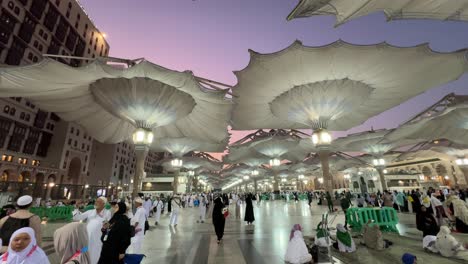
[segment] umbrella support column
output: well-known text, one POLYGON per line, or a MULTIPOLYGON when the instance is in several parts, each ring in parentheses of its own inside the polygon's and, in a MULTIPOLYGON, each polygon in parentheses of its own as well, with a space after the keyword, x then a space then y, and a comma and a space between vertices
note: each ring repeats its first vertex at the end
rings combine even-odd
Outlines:
POLYGON ((257 184, 257 180, 255 179, 254 179, 254 193, 257 193, 258 188, 257 190, 258 187, 257 184))
POLYGON ((464 166, 461 166, 459 167, 463 175, 460 176, 462 177, 456 177, 456 184, 460 186, 466 186, 468 182, 468 167, 464 166))
POLYGON ((280 192, 278 178, 275 174, 274 178, 273 189, 274 193, 278 193, 280 192))
POLYGON ((173 194, 177 194, 178 192, 179 176, 180 170, 174 175, 173 182, 173 194))
POLYGON ((325 191, 328 191, 332 196, 333 194, 333 179, 331 175, 330 176, 329 165, 329 151, 325 150, 322 150, 318 152, 321 163, 322 170, 323 176, 323 184, 325 191))
POLYGON ((385 190, 387 190, 387 184, 385 179, 385 175, 383 171, 383 168, 377 168, 378 173, 379 175, 382 188, 382 193, 385 190))
POLYGON ((141 192, 141 182, 143 177, 145 160, 148 153, 149 147, 146 145, 135 145, 136 163, 136 167, 134 179, 133 184, 133 190, 132 194, 133 198, 138 197, 138 193, 141 192))

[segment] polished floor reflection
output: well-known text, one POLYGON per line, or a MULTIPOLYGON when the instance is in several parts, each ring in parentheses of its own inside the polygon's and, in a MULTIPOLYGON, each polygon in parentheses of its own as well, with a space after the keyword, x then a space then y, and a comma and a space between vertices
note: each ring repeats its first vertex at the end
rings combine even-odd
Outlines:
MULTIPOLYGON (((284 255, 288 241, 290 228, 297 223, 302 224, 304 236, 314 236, 316 227, 321 218, 322 213, 326 212, 326 207, 317 206, 315 200, 311 208, 304 202, 295 203, 291 202, 287 204, 281 200, 272 202, 263 202, 259 205, 254 206, 255 218, 254 226, 247 226, 242 220, 235 220, 233 215, 229 215, 226 225, 224 241, 221 245, 217 244, 213 226, 209 216, 204 224, 196 223, 198 216, 198 208, 186 208, 181 210, 177 227, 169 227, 169 215, 165 214, 161 217, 160 225, 154 227, 154 220, 150 218, 151 230, 147 232, 143 246, 143 250, 147 257, 142 263, 211 263, 240 264, 247 263, 264 264, 284 263, 284 255)), ((426 253, 422 248, 422 235, 415 227, 415 216, 411 214, 399 214, 400 220, 399 228, 401 235, 391 234, 385 234, 385 237, 396 243, 390 249, 380 252, 368 249, 359 245, 357 252, 350 254, 342 254, 336 251, 332 251, 335 263, 353 263, 392 264, 401 263, 401 257, 403 253, 408 252, 415 254, 418 258, 418 263, 435 263, 439 264, 452 263, 463 263, 463 261, 452 260, 433 254, 426 253)), ((338 212, 333 226, 340 222, 344 222, 344 216, 342 212, 338 212)), ((468 242, 468 235, 454 234, 461 241, 468 242)), ((46 226, 46 233, 53 231, 55 224, 46 226)), ((325 255, 321 255, 320 262, 327 263, 328 261, 325 255)), ((51 260, 57 257, 49 249, 51 260)), ((233 205, 230 212, 234 212, 233 205)))
MULTIPOLYGON (((222 245, 218 245, 210 218, 205 224, 197 224, 198 208, 187 208, 182 210, 178 227, 173 228, 168 225, 169 217, 164 215, 161 225, 152 228, 145 237, 144 251, 148 258, 146 263, 254 263, 263 264, 284 263, 284 253, 288 244, 289 231, 293 224, 300 223, 303 227, 305 236, 313 236, 317 225, 326 209, 325 207, 317 206, 315 200, 311 209, 306 202, 295 203, 291 202, 287 204, 281 200, 273 202, 264 202, 254 207, 256 221, 253 226, 247 226, 242 220, 235 220, 233 215, 229 216, 226 226, 224 241, 222 245)), ((400 214, 401 223, 399 227, 402 235, 386 234, 387 238, 395 242, 395 246, 384 252, 373 251, 361 246, 356 253, 344 255, 332 250, 335 263, 401 263, 401 255, 407 251, 416 254, 420 263, 463 263, 459 261, 455 261, 423 252, 421 234, 414 226, 414 214, 400 214)), ((344 221, 344 214, 339 212, 333 224, 344 221)), ((468 242, 468 237, 459 235, 460 239, 468 242)), ((234 212, 233 205, 230 212, 234 212)), ((321 258, 326 263, 326 258, 321 258)))

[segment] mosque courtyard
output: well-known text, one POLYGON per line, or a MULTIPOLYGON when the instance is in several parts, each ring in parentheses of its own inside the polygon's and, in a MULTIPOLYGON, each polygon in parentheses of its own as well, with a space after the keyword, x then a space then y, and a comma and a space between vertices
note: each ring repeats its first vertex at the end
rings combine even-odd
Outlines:
MULTIPOLYGON (((181 210, 179 214, 179 223, 176 228, 169 226, 170 215, 165 212, 158 226, 154 226, 154 219, 150 219, 151 230, 146 233, 143 245, 143 253, 148 257, 141 263, 185 263, 266 264, 284 263, 284 256, 287 246, 291 227, 297 223, 302 224, 304 237, 314 237, 315 229, 323 214, 327 210, 326 206, 317 206, 317 200, 313 200, 311 208, 305 201, 287 203, 283 201, 263 202, 259 205, 254 205, 255 219, 254 225, 248 227, 243 220, 245 205, 241 209, 242 220, 236 220, 233 214, 228 217, 222 244, 218 245, 211 220, 208 214, 205 224, 196 223, 199 208, 186 208, 181 210)), ((399 213, 400 223, 398 227, 400 235, 384 233, 384 237, 395 243, 389 249, 382 251, 371 250, 359 244, 359 238, 354 238, 357 245, 357 252, 345 254, 331 248, 335 263, 359 263, 386 264, 401 263, 401 256, 407 252, 417 255, 418 263, 463 263, 463 260, 452 260, 438 255, 425 252, 422 247, 422 233, 416 229, 414 214, 406 213, 399 213)), ((44 248, 52 263, 58 263, 57 256, 53 249, 52 240, 53 231, 65 223, 46 223, 45 228, 44 248)), ((344 215, 342 211, 337 211, 335 221, 329 225, 334 227, 338 223, 344 223, 344 215)), ((452 233, 460 241, 468 242, 468 235, 452 233)), ((319 263, 330 263, 325 254, 319 254, 319 263)), ((230 212, 234 212, 234 205, 230 205, 230 212)), ((333 219, 333 214, 329 219, 333 219)))

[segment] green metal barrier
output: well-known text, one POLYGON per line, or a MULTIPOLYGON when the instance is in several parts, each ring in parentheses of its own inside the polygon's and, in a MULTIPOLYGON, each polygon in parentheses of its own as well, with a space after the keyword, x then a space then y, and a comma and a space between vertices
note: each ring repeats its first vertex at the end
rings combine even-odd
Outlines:
POLYGON ((374 221, 371 223, 378 225, 382 231, 393 232, 398 232, 397 225, 399 221, 397 213, 395 209, 391 207, 375 208, 357 208, 353 207, 348 209, 346 215, 347 223, 352 226, 353 230, 360 231, 365 224, 370 220, 374 221))
MULTIPOLYGON (((90 210, 95 209, 94 205, 89 205, 85 207, 84 210, 85 211, 86 211, 90 210)), ((110 210, 111 208, 111 206, 108 202, 105 206, 105 209, 110 210)))
POLYGON ((47 216, 49 221, 62 220, 71 221, 73 217, 72 214, 74 207, 72 206, 63 206, 57 207, 59 206, 55 207, 49 208, 47 210, 47 216))
POLYGON ((33 214, 38 215, 41 219, 47 216, 47 208, 43 207, 31 207, 29 211, 33 214))
POLYGON ((71 221, 73 216, 72 215, 74 208, 73 206, 63 206, 59 207, 53 207, 49 208, 43 207, 36 207, 30 208, 30 212, 37 215, 42 219, 42 218, 47 217, 49 221, 62 220, 71 221))

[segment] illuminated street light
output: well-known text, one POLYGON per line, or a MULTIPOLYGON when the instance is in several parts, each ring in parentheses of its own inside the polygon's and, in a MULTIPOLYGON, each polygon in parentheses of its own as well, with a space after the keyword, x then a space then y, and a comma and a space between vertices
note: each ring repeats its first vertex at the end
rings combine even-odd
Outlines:
POLYGON ((321 178, 318 178, 319 183, 322 184, 324 180, 323 181, 323 177, 319 177, 321 178))
POLYGON ((313 144, 317 146, 328 146, 331 144, 332 140, 332 138, 329 132, 325 129, 318 129, 314 131, 311 137, 312 141, 313 144))
POLYGON ((271 167, 272 165, 272 167, 275 166, 280 166, 281 162, 279 159, 275 158, 274 159, 270 159, 269 163, 271 167))
POLYGON ((380 158, 381 159, 373 159, 373 165, 376 166, 385 166, 385 162, 386 163, 384 159, 380 158))
POLYGON ((305 176, 301 174, 302 175, 298 175, 298 179, 304 179, 305 176))
POLYGON ((190 170, 189 172, 188 170, 188 175, 190 176, 194 176, 195 175, 195 171, 190 170))
POLYGON ((243 177, 244 180, 248 180, 251 178, 249 176, 245 175, 243 177))
POLYGON ((468 166, 468 159, 466 158, 458 158, 460 159, 456 159, 456 161, 455 161, 457 165, 462 166, 468 166))
POLYGON ((284 178, 280 180, 282 181, 280 182, 286 182, 288 180, 284 178))
POLYGON ((255 176, 259 175, 259 171, 257 170, 252 170, 251 173, 252 176, 255 176))
POLYGON ((176 167, 181 167, 183 164, 183 160, 181 159, 176 159, 178 158, 171 160, 171 164, 172 166, 178 168, 176 167))
POLYGON ((145 129, 141 128, 138 128, 133 134, 133 141, 135 145, 149 145, 153 142, 154 136, 153 132, 150 130, 145 129))
POLYGON ((377 181, 377 177, 375 176, 373 177, 372 178, 373 181, 377 181))

